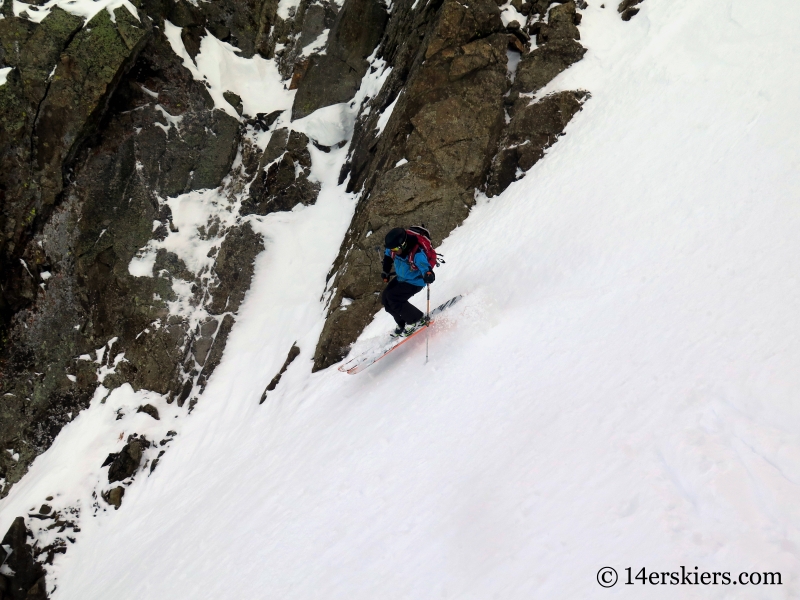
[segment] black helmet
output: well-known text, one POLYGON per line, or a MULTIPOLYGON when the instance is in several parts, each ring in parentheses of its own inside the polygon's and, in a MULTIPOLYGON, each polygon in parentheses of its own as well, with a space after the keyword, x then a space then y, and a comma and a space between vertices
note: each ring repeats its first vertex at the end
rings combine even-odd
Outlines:
POLYGON ((391 250, 402 252, 405 248, 407 241, 407 234, 405 229, 401 228, 394 228, 388 232, 385 238, 385 247, 391 250))

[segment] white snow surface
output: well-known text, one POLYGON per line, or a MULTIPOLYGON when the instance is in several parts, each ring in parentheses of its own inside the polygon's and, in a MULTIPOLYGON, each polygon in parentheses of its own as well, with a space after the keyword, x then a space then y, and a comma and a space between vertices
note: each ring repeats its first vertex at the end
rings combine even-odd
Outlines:
POLYGON ((280 75, 274 60, 267 60, 256 54, 250 59, 237 55, 238 48, 219 40, 209 33, 202 38, 200 51, 193 61, 180 38, 182 29, 165 20, 164 32, 173 50, 182 60, 185 67, 191 72, 196 80, 203 81, 208 85, 208 91, 215 103, 215 107, 238 119, 239 117, 235 110, 222 96, 225 91, 233 92, 241 98, 244 114, 253 116, 261 112, 267 113, 291 107, 295 92, 287 90, 280 82, 280 75))
MULTIPOLYGON (((52 567, 60 573, 55 600, 213 598, 349 599, 486 598, 791 598, 800 595, 800 334, 800 235, 800 80, 791 69, 800 61, 800 3, 778 0, 754 9, 745 1, 649 0, 628 24, 613 10, 591 2, 580 29, 587 56, 555 80, 546 90, 587 88, 593 95, 544 159, 498 198, 483 199, 440 249, 448 258, 432 288, 435 305, 458 293, 466 295, 430 332, 431 362, 424 364, 424 340, 415 340, 360 375, 349 376, 330 369, 311 375, 311 358, 323 324, 325 279, 352 214, 354 199, 335 183, 348 146, 326 153, 310 148, 322 191, 316 205, 252 221, 267 241, 222 359, 198 405, 151 477, 138 476, 119 508, 82 519, 78 540, 52 567), (675 572, 681 565, 706 571, 780 571, 782 586, 599 587, 594 577, 602 566, 675 572), (302 351, 262 406, 258 400, 295 341, 302 351)), ((118 425, 97 398, 62 434, 0 505, 0 531, 49 493, 102 480, 99 463, 109 450, 93 428, 118 425)), ((145 399, 121 387, 105 403, 131 408, 145 399)), ((357 345, 391 328, 391 319, 380 312, 357 345)), ((134 414, 144 427, 168 426, 141 414, 134 414)), ((149 395, 169 421, 175 409, 149 395)), ((123 419, 126 434, 140 425, 123 419)))
POLYGON ((4 68, 0 68, 0 86, 5 85, 7 80, 8 75, 12 69, 12 67, 2 67, 4 68))

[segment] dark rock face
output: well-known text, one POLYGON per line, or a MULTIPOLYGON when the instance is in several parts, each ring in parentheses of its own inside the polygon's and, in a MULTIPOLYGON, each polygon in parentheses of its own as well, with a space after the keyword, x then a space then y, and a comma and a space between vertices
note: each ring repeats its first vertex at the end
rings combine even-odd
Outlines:
POLYGON ((501 148, 493 161, 486 188, 487 195, 492 196, 498 195, 519 177, 519 172, 525 172, 544 156, 544 151, 555 143, 569 121, 581 108, 583 102, 589 95, 585 92, 574 92, 568 91, 551 95, 536 103, 522 107, 516 113, 508 127, 501 143, 501 148))
POLYGON ((181 38, 193 59, 199 51, 201 42, 207 31, 219 39, 230 43, 240 49, 241 55, 250 58, 257 52, 269 58, 269 33, 276 20, 275 14, 278 2, 274 0, 258 2, 251 0, 228 0, 224 2, 205 3, 198 6, 184 2, 171 2, 167 0, 147 0, 146 11, 150 16, 165 18, 175 25, 182 28, 181 38))
POLYGON ((114 12, 116 22, 112 22, 108 11, 101 11, 82 29, 76 34, 61 56, 44 99, 40 105, 34 126, 32 143, 36 168, 41 172, 38 182, 45 201, 52 201, 63 186, 61 174, 62 165, 71 163, 83 139, 91 133, 98 123, 97 115, 104 113, 112 92, 147 40, 149 32, 127 9, 121 8, 114 12))
POLYGON ((258 164, 256 177, 251 184, 249 198, 243 202, 241 214, 245 215, 252 214, 265 215, 273 212, 290 210, 298 204, 309 205, 315 201, 320 187, 318 183, 309 181, 311 166, 311 157, 308 149, 309 139, 305 134, 285 129, 281 129, 274 132, 258 164))
POLYGON ((354 96, 368 67, 367 59, 378 44, 383 34, 388 18, 385 6, 380 0, 348 0, 342 8, 330 33, 325 55, 312 57, 309 63, 304 69, 305 73, 299 85, 292 110, 292 120, 305 117, 319 108, 348 101, 354 96))
MULTIPOLYGON (((208 110, 202 109, 182 114, 180 130, 171 126, 166 133, 161 128, 150 128, 138 135, 134 143, 137 157, 144 167, 145 184, 148 188, 159 191, 165 196, 173 196, 190 191, 216 187, 229 172, 237 151, 239 140, 239 122, 220 109, 208 110)), ((152 110, 151 119, 169 126, 165 117, 152 110)))
POLYGON ((15 600, 46 600, 45 583, 45 572, 43 567, 34 561, 32 548, 27 541, 28 534, 23 517, 17 517, 0 544, 0 563, 4 563, 15 575, 2 578, 6 588, 3 592, 3 598, 9 598, 15 600), (3 547, 9 547, 11 551, 9 555, 3 547))
POLYGON ((86 290, 78 288, 74 277, 64 277, 61 265, 70 271, 75 263, 75 227, 82 217, 71 198, 65 198, 79 150, 97 130, 113 93, 151 35, 149 19, 137 20, 125 8, 117 9, 113 23, 107 10, 99 13, 84 29, 79 19, 57 8, 38 25, 8 16, 0 22, 0 39, 3 45, 2 62, 13 67, 8 83, 0 88, 0 119, 4 126, 0 135, 0 199, 3 203, 0 265, 3 275, 0 309, 0 390, 5 400, 0 407, 0 443, 18 449, 19 461, 0 456, 0 473, 10 484, 17 480, 35 455, 44 450, 61 427, 86 404, 95 385, 91 368, 74 359, 87 349, 81 325, 86 325, 86 290), (42 274, 51 275, 47 292, 39 284, 42 274), (70 382, 65 371, 76 378, 70 382))
MULTIPOLYGON (((330 34, 339 12, 339 5, 331 0, 302 0, 294 13, 294 17, 284 21, 279 15, 274 17, 275 25, 269 33, 267 44, 269 54, 273 52, 278 64, 279 71, 284 79, 290 78, 296 83, 288 89, 297 89, 300 78, 295 75, 304 73, 309 61, 307 52, 303 57, 306 46, 316 43, 326 30, 330 34)), ((290 16, 293 11, 289 9, 290 16)))
MULTIPOLYGON (((100 366, 117 368, 102 382, 110 390, 123 383, 186 400, 204 365, 193 358, 205 355, 214 340, 189 329, 185 319, 169 315, 167 303, 176 299, 172 283, 179 278, 196 286, 194 304, 210 304, 214 315, 236 310, 248 286, 252 259, 264 246, 248 226, 210 232, 221 237, 219 256, 209 291, 176 255, 159 250, 153 277, 135 277, 127 270, 132 257, 152 239, 163 239, 175 231, 169 206, 161 199, 190 191, 218 187, 229 174, 242 142, 240 122, 216 108, 202 83, 193 80, 162 34, 164 14, 208 24, 217 17, 182 13, 178 4, 145 4, 137 20, 124 7, 116 10, 114 23, 103 10, 85 27, 80 19, 57 8, 38 25, 9 15, 0 21, 0 66, 13 66, 6 85, 0 86, 0 225, 4 234, 0 240, 1 291, 0 302, 0 444, 19 453, 19 461, 0 454, 0 475, 7 483, 1 495, 24 474, 33 458, 46 449, 63 426, 87 406, 98 383, 96 363, 77 358, 104 348, 100 366)), ((254 26, 230 29, 254 46, 257 35, 254 26)))
POLYGON ((416 12, 406 2, 395 5, 379 52, 394 69, 378 97, 373 100, 371 113, 357 123, 350 159, 342 174, 342 180, 349 176, 348 191, 364 188, 356 213, 333 268, 328 317, 315 353, 314 370, 325 368, 341 359, 369 319, 380 309, 382 238, 393 226, 426 223, 436 245, 467 217, 478 188, 497 194, 516 178, 518 168, 524 171, 539 159, 547 146, 551 145, 577 110, 585 95, 568 93, 529 107, 527 98, 584 55, 584 50, 577 41, 579 19, 573 2, 557 5, 546 14, 551 2, 542 0, 528 9, 539 46, 534 52, 526 52, 527 35, 519 23, 503 26, 496 3, 477 0, 462 2, 446 0, 440 4, 429 4, 416 12), (512 86, 507 69, 507 50, 525 51, 512 86), (393 110, 383 133, 376 137, 377 118, 391 106, 393 110), (342 298, 353 300, 343 310, 342 298))
POLYGON ((253 272, 253 262, 255 258, 264 248, 262 238, 254 233, 249 223, 245 224, 229 233, 223 242, 218 253, 215 268, 215 273, 217 277, 217 284, 211 287, 213 298, 208 305, 208 309, 211 314, 220 315, 226 312, 236 312, 240 305, 248 289, 253 272))
POLYGON ((30 238, 31 230, 48 215, 64 185, 65 169, 72 161, 81 143, 95 128, 119 80, 135 58, 149 36, 149 29, 137 20, 125 9, 117 9, 117 23, 112 23, 108 11, 101 11, 86 28, 81 29, 82 20, 56 9, 38 26, 12 18, 3 19, 0 25, 0 37, 3 41, 3 62, 14 68, 6 85, 0 87, 0 121, 4 126, 0 138, 0 188, 4 193, 3 237, 0 241, 0 264, 4 273, 16 275, 21 285, 4 286, 1 306, 5 326, 13 313, 29 304, 35 295, 35 285, 23 284, 21 260, 28 258, 36 267, 36 257, 25 254, 23 246, 30 238), (103 59, 98 59, 94 49, 102 47, 103 59))

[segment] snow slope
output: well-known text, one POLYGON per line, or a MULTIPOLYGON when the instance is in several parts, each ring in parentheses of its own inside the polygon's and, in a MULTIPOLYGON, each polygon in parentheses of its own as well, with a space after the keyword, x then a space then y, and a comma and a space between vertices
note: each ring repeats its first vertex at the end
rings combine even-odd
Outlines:
MULTIPOLYGON (((334 182, 346 149, 313 156, 324 186, 317 205, 270 217, 260 224, 268 242, 222 360, 199 403, 153 475, 128 488, 121 509, 83 520, 81 537, 63 558, 55 599, 144 598, 416 599, 425 598, 790 598, 800 596, 800 338, 800 235, 800 87, 797 1, 775 0, 757 9, 742 0, 648 0, 629 24, 595 1, 585 10, 581 33, 588 55, 544 90, 587 88, 593 95, 546 158, 500 197, 482 201, 441 248, 448 260, 433 287, 435 304, 459 292, 467 295, 431 334, 431 361, 424 366, 422 339, 355 377, 329 370, 310 375, 311 356, 325 315, 319 299, 354 203, 334 182), (675 572, 681 565, 706 571, 780 571, 782 586, 599 586, 594 577, 601 566, 675 572), (257 401, 295 340, 302 351, 262 406, 257 401)), ((46 478, 56 462, 48 451, 2 504, 4 522, 27 506, 33 477, 46 478)), ((382 313, 362 336, 368 339, 391 326, 382 313)), ((64 440, 80 438, 82 415, 63 432, 64 440)))

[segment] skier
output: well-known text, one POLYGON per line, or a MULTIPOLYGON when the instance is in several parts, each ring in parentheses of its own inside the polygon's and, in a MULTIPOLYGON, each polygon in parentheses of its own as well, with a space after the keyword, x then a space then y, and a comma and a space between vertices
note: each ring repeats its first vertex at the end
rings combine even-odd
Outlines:
POLYGON ((407 336, 420 327, 427 325, 425 314, 409 303, 408 299, 424 288, 424 286, 434 282, 433 266, 425 251, 432 252, 428 235, 422 240, 422 228, 413 228, 409 230, 394 228, 386 235, 381 277, 384 283, 388 283, 381 296, 382 303, 386 311, 393 316, 397 324, 393 336, 407 336), (394 267, 396 277, 390 281, 391 268, 394 267))

